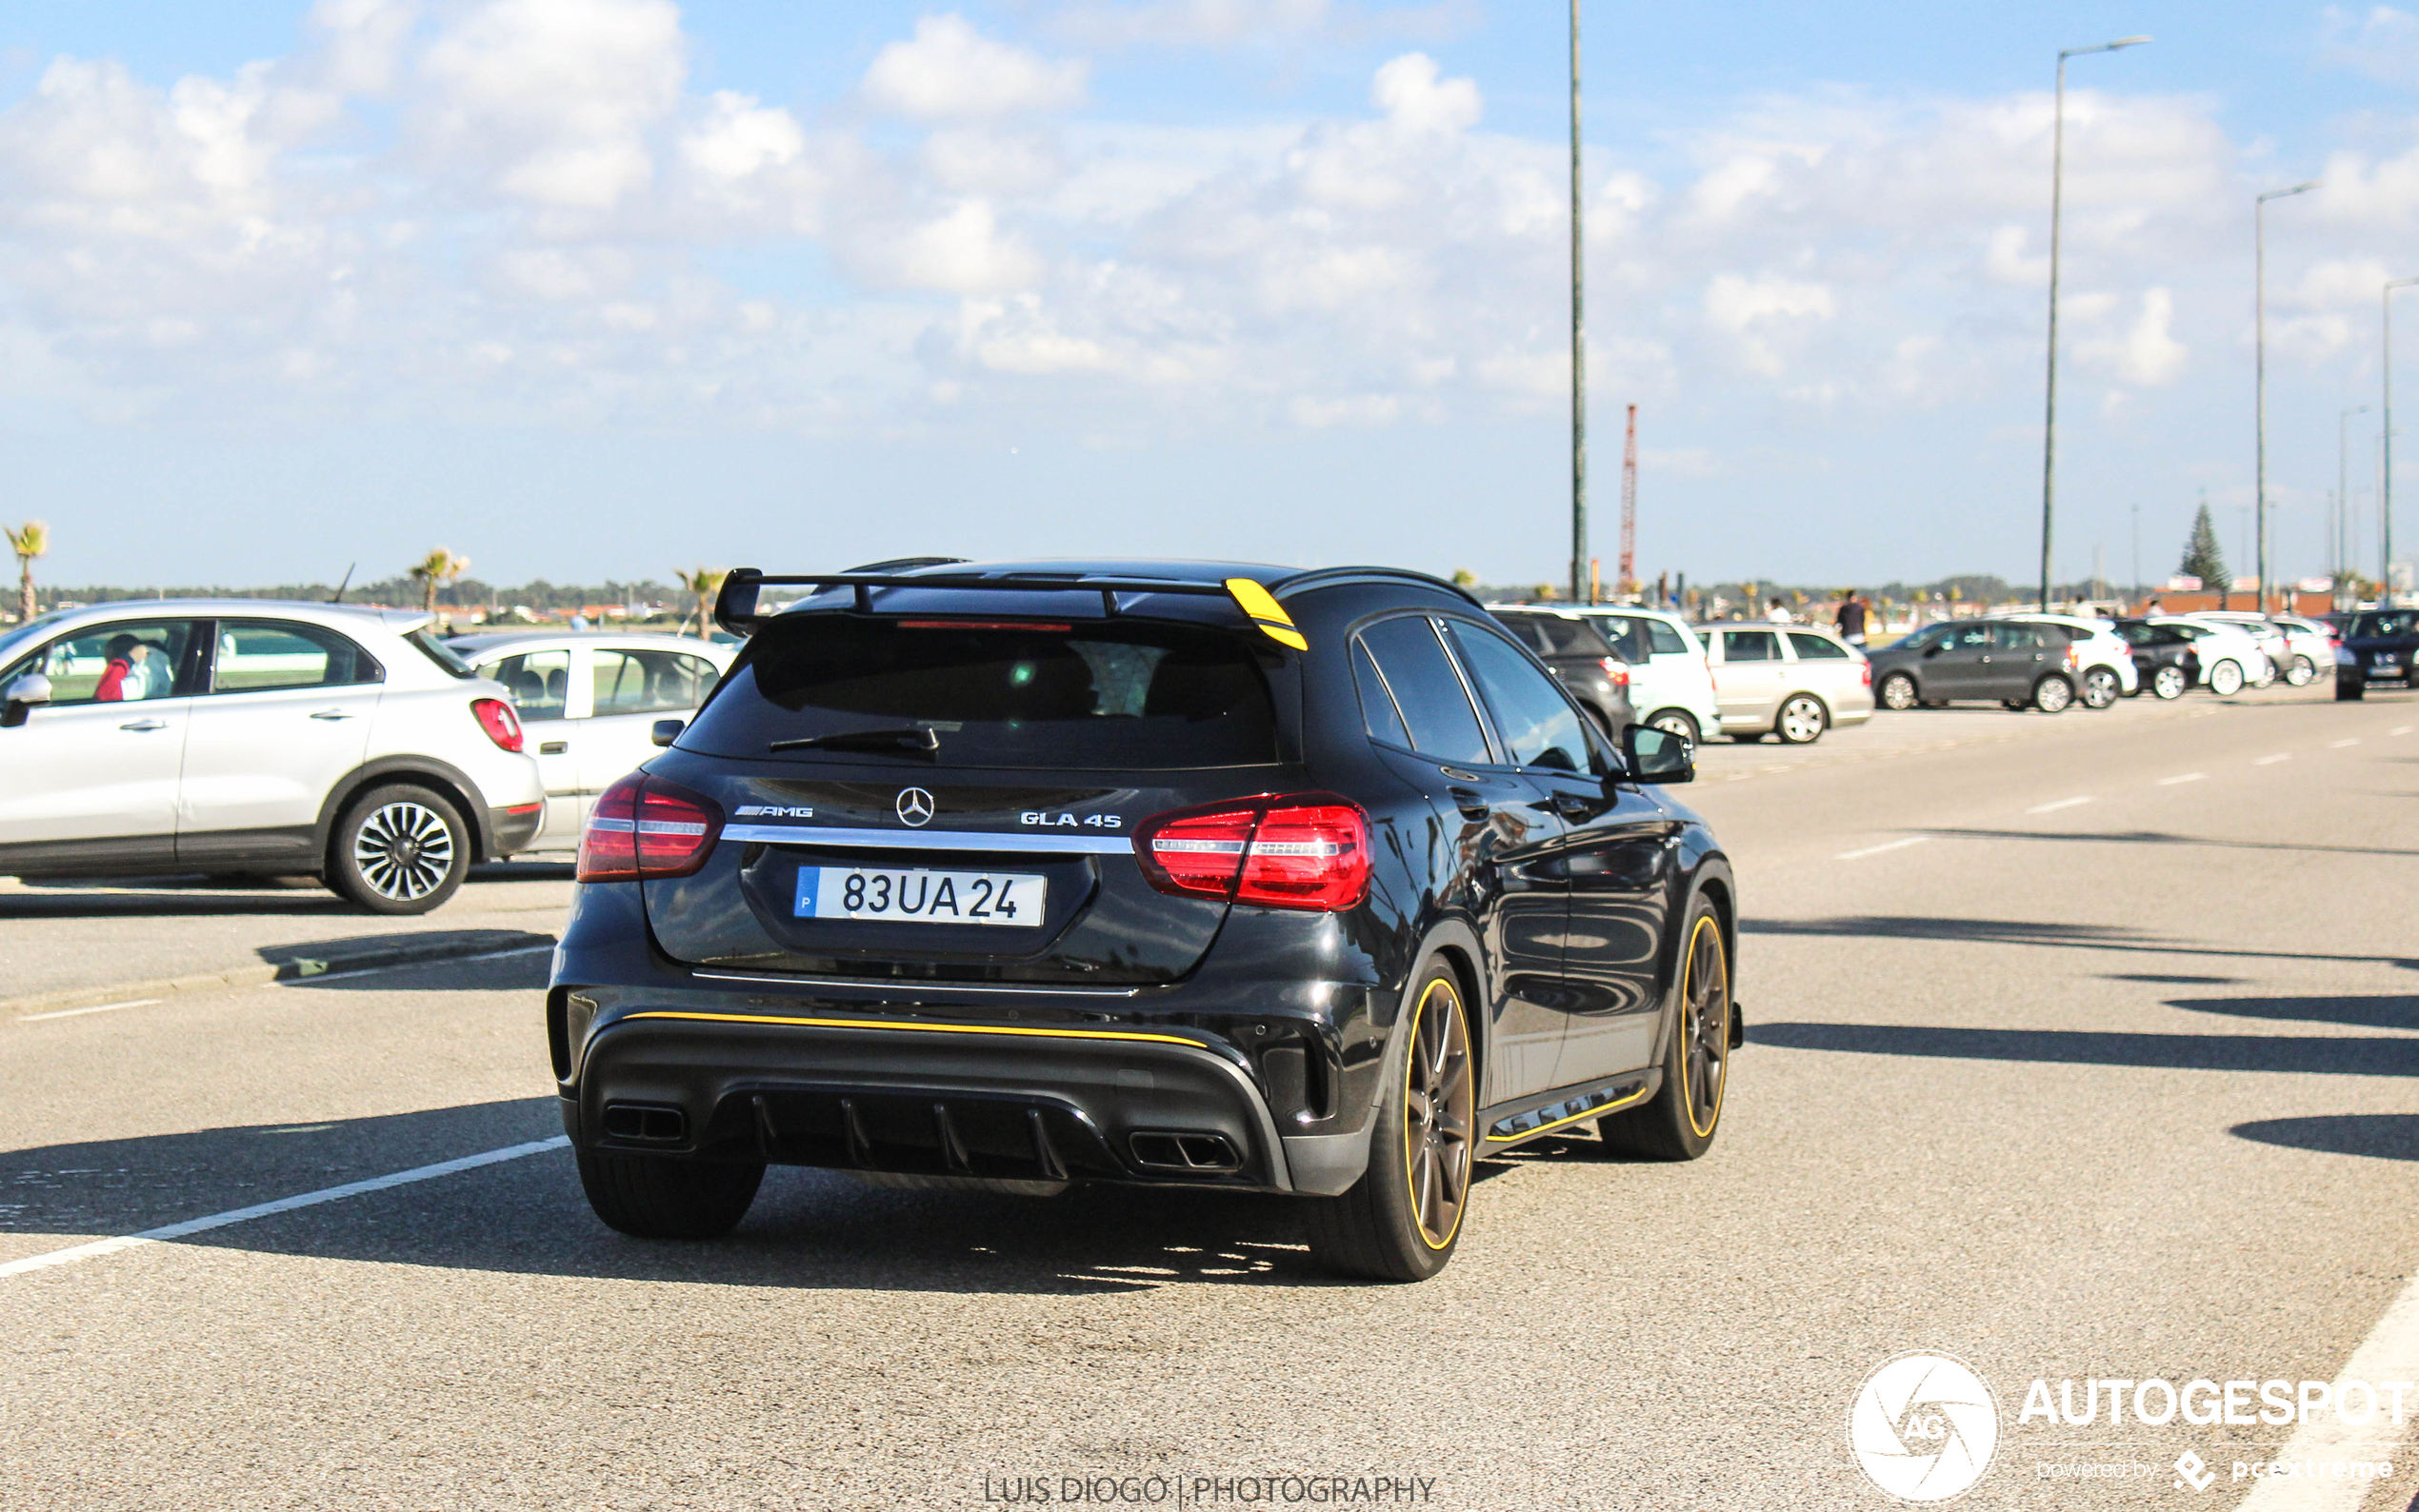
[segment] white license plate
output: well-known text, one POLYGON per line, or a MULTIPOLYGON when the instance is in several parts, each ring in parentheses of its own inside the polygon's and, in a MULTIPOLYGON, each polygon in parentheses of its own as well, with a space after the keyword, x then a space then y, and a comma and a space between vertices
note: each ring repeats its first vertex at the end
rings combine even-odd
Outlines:
POLYGON ((2396 660, 2381 658, 2373 662, 2370 669, 2373 674, 2386 675, 2398 675, 2400 668, 2399 664, 2396 660))
POLYGON ((1048 880, 1041 875, 913 869, 896 870, 824 866, 799 869, 793 911, 796 917, 927 924, 1036 927, 1044 921, 1048 880))

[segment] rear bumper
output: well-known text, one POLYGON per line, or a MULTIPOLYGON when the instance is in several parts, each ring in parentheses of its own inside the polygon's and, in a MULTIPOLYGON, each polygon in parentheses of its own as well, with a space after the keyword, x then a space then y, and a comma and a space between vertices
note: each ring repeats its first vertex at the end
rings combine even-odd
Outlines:
POLYGON ((488 813, 494 858, 501 859, 527 848, 538 833, 545 816, 545 806, 542 800, 535 803, 500 807, 490 807, 488 813))
MULTIPOLYGON (((601 1027, 587 1044, 577 1083, 561 1098, 566 1131, 581 1147, 923 1175, 1046 1182, 1086 1180, 1293 1192, 1298 1185, 1268 1105, 1242 1064, 1178 1033, 901 1022, 851 1025, 838 1014, 811 1021, 777 1010, 713 1014, 669 1008, 632 1011, 601 1027)), ((1333 1190, 1342 1172, 1320 1169, 1311 1189, 1333 1190)))

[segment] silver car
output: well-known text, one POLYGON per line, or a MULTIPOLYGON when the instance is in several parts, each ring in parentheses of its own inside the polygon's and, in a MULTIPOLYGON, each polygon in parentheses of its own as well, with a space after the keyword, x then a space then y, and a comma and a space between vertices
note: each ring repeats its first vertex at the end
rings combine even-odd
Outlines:
POLYGON ((504 857, 527 846, 543 821, 543 786, 505 688, 482 679, 433 636, 426 612, 260 600, 163 600, 106 604, 49 614, 0 635, 0 875, 81 877, 171 872, 317 876, 340 895, 376 913, 423 914, 450 897, 474 861, 504 857))
POLYGON ((544 776, 547 810, 544 827, 530 849, 575 852, 588 811, 603 789, 655 753, 650 731, 658 720, 691 716, 737 655, 738 646, 662 633, 592 633, 534 629, 461 635, 447 643, 483 676, 501 684, 513 701, 544 776))
POLYGON ((1707 647, 1723 732, 1737 741, 1753 742, 1774 733, 1785 743, 1801 744, 1817 740, 1829 726, 1863 724, 1874 711, 1870 666, 1864 654, 1827 630, 1809 627, 1749 623, 1727 623, 1698 627, 1707 647))

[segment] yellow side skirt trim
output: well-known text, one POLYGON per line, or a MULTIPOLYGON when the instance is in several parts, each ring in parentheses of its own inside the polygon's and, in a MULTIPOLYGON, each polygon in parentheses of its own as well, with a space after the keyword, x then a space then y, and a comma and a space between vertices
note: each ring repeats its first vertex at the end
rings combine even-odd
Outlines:
POLYGON ((942 1025, 896 1022, 662 1010, 650 1010, 626 1015, 627 1020, 663 1020, 955 1034, 1158 1043, 1206 1049, 1200 1042, 1180 1037, 1136 1031, 942 1025))
POLYGON ((1486 1143, 1516 1143, 1570 1124, 1592 1118, 1631 1105, 1648 1095, 1649 1088, 1642 1086, 1639 1090, 1625 1098, 1592 1107, 1584 1111, 1529 1130, 1507 1136, 1486 1135, 1486 1143))

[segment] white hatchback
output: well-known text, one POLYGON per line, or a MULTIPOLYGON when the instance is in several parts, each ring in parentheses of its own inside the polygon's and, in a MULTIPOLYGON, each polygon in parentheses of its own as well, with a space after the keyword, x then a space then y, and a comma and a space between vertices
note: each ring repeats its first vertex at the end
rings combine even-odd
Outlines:
POLYGON ((456 636, 448 643, 453 650, 509 691, 545 775, 546 822, 531 849, 575 852, 588 811, 603 789, 655 753, 650 732, 657 720, 691 716, 738 653, 738 646, 668 634, 514 631, 456 636))
POLYGON ((0 635, 0 875, 82 877, 176 872, 244 875, 311 874, 352 902, 379 913, 423 914, 450 897, 474 861, 502 858, 526 846, 542 822, 543 786, 504 688, 479 679, 429 631, 430 616, 416 611, 256 600, 165 600, 112 603, 50 613, 0 635))
POLYGON ((2007 617, 2017 622, 2054 625, 2067 631, 2072 658, 2068 666, 2077 676, 2076 700, 2089 709, 2104 709, 2139 690, 2139 671, 2133 660, 2131 646, 2117 635, 2112 622, 2090 617, 2052 613, 2022 613, 2007 617))

